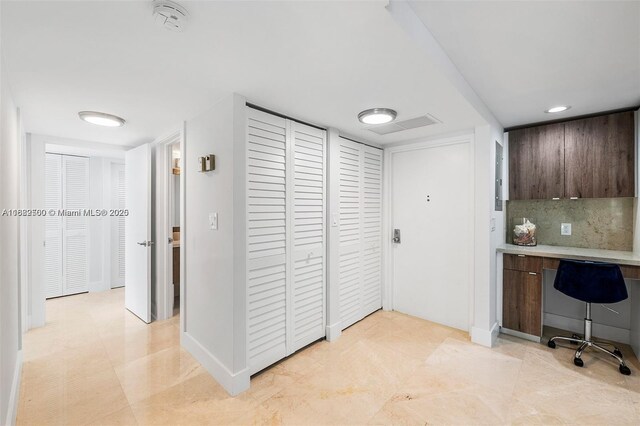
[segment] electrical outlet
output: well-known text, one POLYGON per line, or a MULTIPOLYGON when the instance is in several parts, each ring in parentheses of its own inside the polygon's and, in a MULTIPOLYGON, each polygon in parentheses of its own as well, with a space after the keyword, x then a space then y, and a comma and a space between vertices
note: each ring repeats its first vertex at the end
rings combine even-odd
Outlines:
POLYGON ((561 235, 568 236, 572 235, 572 228, 571 223, 561 223, 561 235))

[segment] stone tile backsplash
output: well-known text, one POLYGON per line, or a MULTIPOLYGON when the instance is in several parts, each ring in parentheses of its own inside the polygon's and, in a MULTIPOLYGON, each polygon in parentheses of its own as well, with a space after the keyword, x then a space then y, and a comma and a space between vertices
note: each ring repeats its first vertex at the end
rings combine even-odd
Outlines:
POLYGON ((607 198, 605 199, 552 200, 525 200, 507 201, 507 243, 513 243, 513 233, 512 218, 528 217, 536 224, 537 244, 547 245, 633 251, 633 239, 635 198, 607 198), (572 223, 572 235, 567 237, 560 234, 561 223, 572 223))

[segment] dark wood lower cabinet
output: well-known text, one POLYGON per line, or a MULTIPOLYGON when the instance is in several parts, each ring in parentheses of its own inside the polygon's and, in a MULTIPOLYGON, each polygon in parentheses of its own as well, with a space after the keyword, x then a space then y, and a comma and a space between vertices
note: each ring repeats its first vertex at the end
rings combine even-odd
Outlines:
POLYGON ((502 323, 503 327, 516 331, 536 336, 541 336, 542 332, 542 320, 541 316, 542 298, 542 277, 540 273, 514 270, 508 269, 504 269, 503 278, 503 319, 502 323))

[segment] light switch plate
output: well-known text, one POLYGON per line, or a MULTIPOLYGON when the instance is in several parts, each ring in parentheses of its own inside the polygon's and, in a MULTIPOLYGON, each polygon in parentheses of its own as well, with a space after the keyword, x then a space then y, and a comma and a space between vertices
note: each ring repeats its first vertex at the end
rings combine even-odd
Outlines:
POLYGON ((217 230, 218 228, 218 214, 216 213, 210 213, 209 216, 209 225, 211 230, 217 230))
POLYGON ((568 236, 572 235, 572 228, 571 223, 561 223, 561 235, 568 236))

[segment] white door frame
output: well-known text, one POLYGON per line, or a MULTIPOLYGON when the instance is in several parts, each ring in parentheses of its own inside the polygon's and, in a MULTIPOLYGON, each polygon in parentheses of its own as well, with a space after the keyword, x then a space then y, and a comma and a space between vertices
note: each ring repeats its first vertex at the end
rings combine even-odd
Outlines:
MULTIPOLYGON (((184 151, 184 126, 167 136, 159 139, 154 142, 156 149, 156 199, 155 203, 156 243, 155 247, 156 253, 156 280, 155 284, 156 294, 156 320, 164 320, 172 317, 173 313, 172 248, 168 242, 173 235, 169 230, 172 229, 170 209, 172 199, 171 168, 172 151, 171 146, 176 143, 180 143, 180 148, 182 155, 184 151)), ((183 193, 184 185, 184 174, 181 174, 180 185, 181 243, 180 247, 181 291, 182 296, 182 272, 185 258, 183 245, 184 237, 183 231, 184 199, 183 193)), ((183 312, 183 303, 181 298, 181 312, 183 312)))
MULTIPOLYGON (((383 176, 383 291, 383 310, 394 310, 393 253, 392 231, 394 220, 393 215, 391 190, 393 182, 393 161, 395 153, 428 149, 438 147, 459 144, 469 144, 469 188, 470 206, 475 206, 474 182, 475 166, 474 157, 475 147, 473 134, 463 135, 405 144, 384 149, 383 176)), ((469 288, 468 303, 469 309, 468 326, 469 334, 473 325, 474 316, 474 242, 472 238, 468 243, 469 257, 469 288)), ((475 235, 475 228, 474 215, 470 214, 468 226, 471 235, 475 235)))

